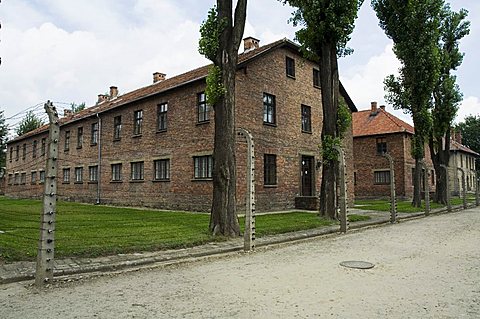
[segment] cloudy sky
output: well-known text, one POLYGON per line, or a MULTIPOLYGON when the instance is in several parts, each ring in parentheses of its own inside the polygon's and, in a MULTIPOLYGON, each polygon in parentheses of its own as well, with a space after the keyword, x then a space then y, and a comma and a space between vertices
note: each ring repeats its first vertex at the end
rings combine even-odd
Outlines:
MULTIPOLYGON (((153 72, 158 71, 173 76, 208 63, 197 51, 200 24, 215 1, 211 0, 93 0, 72 1, 57 0, 5 0, 0 2, 0 54, 2 61, 0 68, 0 110, 5 110, 5 116, 12 125, 18 122, 25 109, 32 108, 40 115, 43 111, 42 104, 47 100, 52 100, 61 108, 72 102, 94 105, 98 94, 106 93, 111 85, 118 86, 120 94, 150 84, 153 72)), ((377 19, 367 0, 360 11, 350 45, 355 50, 354 54, 340 60, 340 78, 359 110, 368 109, 372 100, 384 104, 383 80, 386 75, 396 72, 399 65, 392 52, 392 45, 378 26, 377 19)), ((458 82, 464 95, 464 100, 457 120, 461 120, 467 115, 480 113, 480 95, 477 82, 480 63, 477 57, 480 50, 480 1, 470 0, 450 0, 454 10, 465 8, 469 10, 469 19, 472 23, 470 35, 462 41, 461 48, 465 55, 464 62, 457 72, 458 82)), ((263 45, 285 37, 294 39, 294 28, 287 22, 292 10, 275 0, 249 0, 245 35, 259 38, 263 45)), ((407 116, 396 110, 396 115, 410 122, 407 116)), ((387 110, 394 111, 388 105, 387 110)))

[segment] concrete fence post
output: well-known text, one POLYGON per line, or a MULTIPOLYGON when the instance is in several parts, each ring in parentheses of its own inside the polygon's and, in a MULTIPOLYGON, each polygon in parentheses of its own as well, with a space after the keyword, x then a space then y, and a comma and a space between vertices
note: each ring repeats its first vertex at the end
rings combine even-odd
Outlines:
POLYGON ((480 206, 480 189, 479 191, 480 185, 480 175, 478 171, 474 171, 476 172, 476 178, 475 176, 476 184, 475 194, 476 196, 476 206, 480 206))
POLYGON ((343 149, 339 146, 334 146, 335 150, 339 153, 339 187, 340 187, 338 199, 339 207, 340 211, 339 215, 340 221, 340 231, 345 233, 348 229, 347 195, 346 178, 346 170, 345 155, 343 149))
POLYGON ((382 156, 386 157, 389 162, 390 178, 390 222, 392 223, 396 223, 397 221, 397 207, 395 179, 394 165, 394 161, 391 155, 387 153, 386 153, 382 156))
POLYGON ((57 111, 49 100, 44 106, 49 118, 49 132, 48 155, 46 166, 46 174, 43 198, 43 213, 41 218, 40 235, 36 267, 35 280, 36 286, 41 287, 53 280, 54 260, 54 249, 55 245, 54 241, 55 225, 56 204, 57 196, 57 182, 56 178, 57 172, 58 146, 59 142, 60 130, 57 111))
POLYGON ((466 187, 465 172, 463 168, 457 167, 457 169, 461 171, 462 175, 462 190, 463 208, 466 209, 467 207, 467 202, 466 191, 466 187))
POLYGON ((422 163, 425 171, 424 178, 424 182, 425 202, 425 214, 427 217, 430 213, 430 203, 429 177, 429 170, 424 160, 422 160, 422 163))
POLYGON ((251 133, 246 130, 242 128, 238 128, 238 134, 246 139, 247 143, 247 167, 246 178, 247 182, 246 203, 245 223, 244 242, 244 251, 253 251, 255 248, 255 170, 254 165, 255 161, 254 142, 251 133))
POLYGON ((451 212, 452 210, 451 198, 450 179, 449 173, 448 166, 444 165, 445 164, 440 164, 440 166, 445 170, 446 190, 447 209, 448 212, 451 212))

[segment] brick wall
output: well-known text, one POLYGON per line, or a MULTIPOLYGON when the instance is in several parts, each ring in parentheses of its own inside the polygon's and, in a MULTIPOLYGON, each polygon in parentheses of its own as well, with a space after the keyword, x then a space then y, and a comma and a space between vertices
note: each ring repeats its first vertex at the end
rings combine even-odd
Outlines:
MULTIPOLYGON (((209 122, 198 124, 197 119, 197 93, 203 91, 205 86, 204 79, 125 105, 101 114, 63 125, 61 129, 59 148, 58 192, 61 199, 95 203, 100 192, 100 202, 120 205, 143 206, 194 211, 209 211, 211 203, 212 180, 194 180, 194 157, 212 154, 213 149, 214 115, 211 109, 209 122), (89 182, 89 167, 99 165, 99 144, 91 145, 91 128, 93 123, 100 123, 101 163, 99 167, 99 182, 89 182), (166 181, 153 181, 154 167, 153 162, 157 159, 170 159, 170 179, 166 181), (168 126, 166 131, 157 131, 157 105, 168 101, 168 126), (144 162, 144 181, 134 181, 130 180, 131 162, 144 162), (143 110, 142 135, 133 135, 134 111, 143 110), (120 140, 114 140, 114 119, 117 115, 122 117, 122 131, 120 140), (112 181, 111 164, 122 164, 122 181, 112 181), (75 170, 78 166, 83 168, 83 182, 75 182, 75 170), (77 135, 79 127, 83 128, 83 142, 81 148, 77 148, 77 135), (70 132, 70 146, 68 150, 64 150, 66 130, 70 132), (70 181, 63 182, 63 169, 70 169, 70 181)), ((312 74, 313 64, 289 49, 281 48, 269 52, 261 57, 250 62, 237 72, 236 103, 236 126, 251 131, 255 141, 255 152, 257 211, 267 211, 293 208, 297 196, 301 195, 301 181, 300 172, 302 155, 314 157, 314 164, 319 160, 319 151, 322 117, 320 89, 313 87, 312 74), (277 158, 277 184, 273 186, 264 186, 264 154, 275 154, 277 158), (276 101, 276 125, 263 124, 263 93, 274 94, 276 101), (301 128, 301 104, 311 106, 312 133, 304 133, 301 128), (285 73, 285 56, 295 59, 296 78, 287 77, 285 73)), ((19 160, 7 161, 7 175, 26 171, 26 184, 10 183, 7 187, 7 195, 13 197, 41 197, 43 185, 37 181, 31 182, 31 171, 38 172, 43 169, 46 157, 40 155, 41 139, 47 136, 47 132, 10 143, 9 148, 25 142, 29 151, 25 160, 20 156, 19 160), (33 158, 31 152, 34 139, 38 142, 37 157, 33 158)), ((240 138, 237 143, 237 202, 240 210, 245 204, 246 144, 240 138)), ((320 188, 320 172, 314 169, 314 194, 318 195, 320 188)), ((353 164, 349 164, 350 180, 354 180, 351 172, 353 164)), ((351 160, 353 152, 349 151, 346 157, 351 160)), ((349 190, 352 194, 353 183, 349 183, 349 190)))

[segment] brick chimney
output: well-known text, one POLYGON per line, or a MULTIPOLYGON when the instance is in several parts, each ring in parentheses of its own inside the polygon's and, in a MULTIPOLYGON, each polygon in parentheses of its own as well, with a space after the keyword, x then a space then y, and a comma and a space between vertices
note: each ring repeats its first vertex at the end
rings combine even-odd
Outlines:
POLYGON ((259 44, 260 40, 257 39, 252 37, 247 37, 243 39, 244 43, 244 52, 246 52, 259 48, 259 44))
POLYGON ((153 83, 155 83, 160 82, 165 80, 166 76, 166 74, 158 72, 154 72, 156 73, 153 73, 153 83))
POLYGON ((118 87, 114 86, 111 86, 110 89, 110 99, 113 99, 117 97, 118 95, 118 87))
POLYGON ((371 102, 371 115, 376 115, 378 113, 377 106, 377 102, 371 102))
POLYGON ((100 94, 99 93, 98 98, 97 104, 99 104, 104 102, 108 100, 109 96, 105 94, 100 94))
POLYGON ((72 113, 73 115, 72 110, 69 109, 65 109, 64 112, 64 117, 68 117, 72 115, 72 113))
POLYGON ((385 105, 381 105, 380 108, 381 110, 385 111, 385 105))

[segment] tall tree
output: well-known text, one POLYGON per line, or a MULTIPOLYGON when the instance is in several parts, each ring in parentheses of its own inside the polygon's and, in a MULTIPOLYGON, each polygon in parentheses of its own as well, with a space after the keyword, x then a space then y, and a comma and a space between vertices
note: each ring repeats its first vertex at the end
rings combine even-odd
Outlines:
POLYGON ((44 124, 43 120, 36 116, 34 112, 32 110, 27 112, 26 116, 22 119, 18 126, 15 130, 15 133, 19 136, 20 136, 27 133, 40 127, 44 124))
POLYGON ((8 134, 8 127, 6 123, 5 122, 4 111, 0 111, 0 169, 6 166, 6 145, 8 134))
POLYGON ((415 128, 415 133, 412 143, 412 154, 415 160, 414 193, 412 205, 421 207, 421 192, 422 162, 425 152, 425 142, 427 142, 432 124, 430 110, 432 106, 432 95, 439 78, 439 52, 438 45, 441 9, 443 8, 443 0, 410 0, 406 1, 372 0, 372 5, 380 22, 381 27, 389 38, 393 40, 393 50, 401 64, 398 77, 391 75, 385 78, 386 100, 397 109, 402 109, 411 114, 415 128))
POLYGON ((296 8, 291 19, 294 26, 301 25, 303 28, 296 32, 296 38, 301 45, 302 51, 308 56, 319 62, 321 95, 323 111, 322 146, 323 163, 322 168, 322 180, 320 198, 320 215, 331 218, 337 218, 336 203, 337 205, 336 183, 338 176, 338 164, 333 145, 340 145, 340 133, 338 124, 339 86, 339 78, 337 57, 346 55, 352 52, 346 45, 354 28, 354 21, 364 0, 281 0, 284 4, 287 3, 296 8))
POLYGON ((440 75, 433 94, 434 100, 434 106, 432 114, 433 124, 430 136, 429 143, 431 157, 436 173, 436 190, 434 201, 438 203, 447 204, 447 195, 446 172, 440 165, 448 166, 450 155, 450 132, 458 109, 458 105, 462 99, 462 95, 456 82, 456 77, 450 73, 452 70, 456 70, 463 60, 463 55, 459 49, 459 42, 464 36, 468 35, 470 23, 465 20, 468 14, 467 10, 461 10, 458 12, 453 12, 448 4, 443 8, 442 19, 440 29, 440 40, 438 44, 440 55, 440 75))
MULTIPOLYGON (((462 135, 462 144, 468 147, 474 151, 480 154, 480 115, 471 115, 466 117, 463 122, 458 123, 456 129, 460 131, 462 135)), ((480 158, 476 158, 476 170, 480 172, 480 158)))
POLYGON ((214 63, 208 75, 206 92, 208 104, 213 106, 215 113, 215 126, 213 159, 214 163, 213 172, 213 197, 209 230, 215 235, 222 235, 232 237, 241 235, 236 209, 236 168, 235 145, 236 136, 235 129, 235 81, 238 58, 238 49, 243 36, 246 17, 247 0, 238 0, 233 13, 233 0, 217 0, 217 6, 210 10, 208 17, 202 25, 200 30, 201 36, 199 43, 199 51, 214 63))

